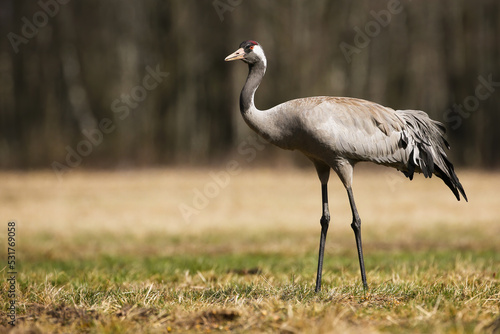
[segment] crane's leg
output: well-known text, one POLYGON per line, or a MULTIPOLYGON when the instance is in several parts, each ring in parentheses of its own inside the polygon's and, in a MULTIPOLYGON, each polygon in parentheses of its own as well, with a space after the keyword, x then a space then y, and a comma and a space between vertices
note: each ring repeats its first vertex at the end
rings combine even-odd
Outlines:
POLYGON ((323 211, 322 216, 320 220, 321 227, 321 231, 319 249, 318 265, 315 292, 319 292, 321 289, 322 270, 324 254, 325 242, 330 220, 330 216, 328 206, 328 201, 327 184, 322 182, 322 203, 323 211))
POLYGON ((364 289, 367 290, 368 288, 366 277, 362 247, 361 232, 361 220, 357 211, 356 204, 355 206, 354 198, 351 187, 346 187, 348 195, 353 217, 353 221, 351 225, 354 232, 356 241, 358 256, 360 267, 361 275, 364 289))

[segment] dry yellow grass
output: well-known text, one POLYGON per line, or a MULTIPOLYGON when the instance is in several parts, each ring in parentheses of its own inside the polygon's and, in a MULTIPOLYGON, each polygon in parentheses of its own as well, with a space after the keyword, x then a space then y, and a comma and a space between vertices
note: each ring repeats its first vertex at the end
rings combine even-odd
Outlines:
MULTIPOLYGON (((153 233, 165 233, 171 235, 200 234, 217 231, 265 234, 270 231, 281 231, 319 234, 319 219, 321 212, 320 185, 313 170, 275 169, 248 169, 230 177, 227 186, 217 188, 218 194, 207 200, 202 209, 196 210, 196 192, 213 194, 214 183, 210 173, 220 171, 214 170, 159 169, 111 172, 88 172, 76 170, 66 174, 60 182, 52 172, 1 172, 0 198, 2 205, 0 217, 4 220, 17 220, 21 234, 43 233, 66 236, 81 233, 105 232, 141 236, 153 233), (186 220, 180 209, 184 205, 193 208, 195 212, 186 220)), ((500 173, 467 171, 459 170, 458 174, 469 197, 469 203, 457 200, 439 178, 425 179, 419 174, 411 183, 400 173, 384 168, 368 168, 361 166, 355 172, 354 191, 366 235, 374 234, 379 242, 395 240, 402 242, 412 239, 422 231, 439 229, 448 233, 465 230, 474 230, 498 241, 500 233, 500 173)), ((332 174, 330 184, 331 235, 350 233, 351 214, 345 190, 336 176, 332 174)), ((460 236, 456 236, 466 243, 467 235, 460 236)))

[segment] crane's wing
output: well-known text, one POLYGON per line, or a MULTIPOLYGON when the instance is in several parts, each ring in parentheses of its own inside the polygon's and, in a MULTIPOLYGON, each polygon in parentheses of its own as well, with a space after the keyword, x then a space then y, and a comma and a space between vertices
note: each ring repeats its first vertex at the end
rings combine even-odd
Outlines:
POLYGON ((300 121, 300 127, 304 133, 298 137, 303 137, 297 144, 299 150, 316 151, 312 152, 326 158, 325 155, 335 155, 354 161, 369 161, 381 164, 393 165, 399 163, 404 164, 409 157, 401 140, 405 126, 405 120, 392 109, 384 107, 378 104, 360 99, 337 97, 318 97, 295 100, 290 102, 297 101, 298 105, 296 116, 300 121))

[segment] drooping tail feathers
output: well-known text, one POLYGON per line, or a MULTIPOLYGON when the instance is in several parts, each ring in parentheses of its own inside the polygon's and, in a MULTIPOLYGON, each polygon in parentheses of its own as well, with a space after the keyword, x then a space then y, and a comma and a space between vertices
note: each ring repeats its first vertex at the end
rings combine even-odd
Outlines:
POLYGON ((443 136, 446 130, 442 123, 432 120, 425 112, 417 110, 398 110, 397 113, 404 120, 405 124, 402 137, 403 147, 409 152, 409 158, 407 164, 407 170, 402 172, 411 180, 415 171, 423 173, 425 177, 431 177, 433 173, 438 177, 442 179, 455 195, 458 201, 460 199, 459 192, 467 202, 467 197, 463 188, 455 172, 452 164, 448 159, 444 150, 450 148, 449 144, 443 136))

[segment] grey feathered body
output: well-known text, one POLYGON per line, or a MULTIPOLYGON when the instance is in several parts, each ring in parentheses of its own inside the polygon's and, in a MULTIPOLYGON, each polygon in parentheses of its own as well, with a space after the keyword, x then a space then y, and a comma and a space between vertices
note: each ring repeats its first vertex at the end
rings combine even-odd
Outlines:
POLYGON ((286 102, 267 110, 258 110, 254 105, 253 96, 265 72, 265 67, 250 66, 250 73, 240 98, 240 106, 243 117, 251 128, 273 144, 284 149, 301 151, 314 162, 332 167, 345 182, 346 176, 341 176, 344 165, 354 166, 358 162, 367 161, 396 168, 412 180, 414 172, 422 172, 426 178, 434 174, 443 179, 459 200, 459 192, 466 198, 465 193, 444 150, 449 147, 443 136, 445 129, 441 123, 430 119, 425 112, 417 110, 394 110, 369 101, 355 98, 322 96, 297 99, 286 102))

